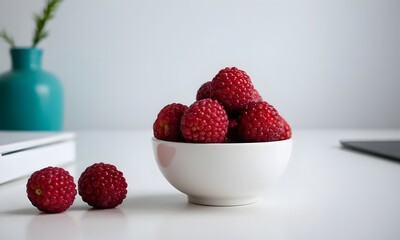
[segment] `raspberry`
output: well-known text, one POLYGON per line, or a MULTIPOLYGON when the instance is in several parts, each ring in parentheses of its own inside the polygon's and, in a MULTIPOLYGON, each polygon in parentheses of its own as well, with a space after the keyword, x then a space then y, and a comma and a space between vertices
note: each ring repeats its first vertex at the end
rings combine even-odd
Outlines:
POLYGON ((211 98, 211 81, 209 81, 205 83, 198 89, 197 93, 196 98, 197 101, 203 99, 207 98, 211 98))
POLYGON ((73 177, 69 173, 69 172, 61 168, 55 167, 50 166, 37 171, 32 174, 28 180, 26 185, 26 189, 27 195, 33 206, 37 207, 41 211, 48 213, 58 213, 66 211, 73 203, 77 193, 76 188, 73 177))
POLYGON ((240 137, 238 133, 238 120, 235 118, 229 118, 229 122, 227 136, 226 142, 234 143, 235 142, 241 142, 240 137))
POLYGON ((218 100, 225 108, 229 112, 239 111, 252 101, 253 97, 254 87, 249 76, 243 71, 235 67, 227 68, 220 70, 218 74, 213 78, 211 86, 211 98, 218 100))
POLYGON ((285 135, 284 139, 290 139, 292 135, 291 127, 290 126, 285 119, 284 120, 282 116, 283 121, 283 125, 285 130, 286 136, 285 135))
POLYGON ((255 102, 262 102, 263 100, 261 96, 257 90, 255 89, 254 89, 252 97, 252 101, 255 102))
POLYGON ((244 141, 249 142, 263 142, 283 140, 290 138, 284 125, 285 120, 281 117, 276 109, 271 105, 265 102, 251 102, 247 107, 242 113, 239 118, 238 125, 239 133, 244 141))
POLYGON ((91 207, 102 209, 109 208, 113 208, 121 204, 126 197, 127 191, 127 184, 122 172, 121 172, 114 166, 110 164, 100 163, 96 163, 84 169, 85 170, 81 175, 78 181, 78 190, 79 194, 84 202, 88 203, 91 207))
POLYGON ((208 143, 219 143, 225 141, 226 136, 228 129, 228 117, 226 112, 223 107, 218 101, 207 98, 194 102, 185 112, 182 117, 181 124, 181 130, 184 137, 187 142, 208 143))
POLYGON ((181 118, 184 112, 188 107, 185 105, 178 103, 174 103, 167 105, 159 112, 155 121, 153 125, 153 131, 155 138, 162 140, 171 141, 183 141, 183 137, 181 132, 180 127, 181 118))

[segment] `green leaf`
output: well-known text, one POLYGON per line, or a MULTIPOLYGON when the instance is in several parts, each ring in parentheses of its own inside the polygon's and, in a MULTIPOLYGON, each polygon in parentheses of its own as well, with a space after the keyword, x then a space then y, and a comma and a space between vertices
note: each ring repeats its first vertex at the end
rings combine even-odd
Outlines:
POLYGON ((13 38, 9 36, 5 30, 3 29, 4 30, 0 31, 0 38, 1 38, 10 45, 11 48, 15 47, 15 43, 13 38))
POLYGON ((49 36, 49 34, 45 29, 45 27, 49 20, 53 19, 56 11, 63 0, 46 0, 46 5, 43 10, 41 14, 42 15, 35 14, 34 17, 35 24, 36 26, 34 35, 32 41, 32 47, 36 47, 41 41, 49 36))

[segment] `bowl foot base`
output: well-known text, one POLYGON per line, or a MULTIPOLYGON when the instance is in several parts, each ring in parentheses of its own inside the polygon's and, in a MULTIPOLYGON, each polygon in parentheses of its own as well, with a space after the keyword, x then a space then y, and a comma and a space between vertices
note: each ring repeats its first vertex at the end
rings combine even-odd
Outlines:
POLYGON ((258 201, 258 198, 254 197, 238 198, 210 198, 206 197, 188 196, 188 201, 191 203, 202 205, 211 206, 236 206, 252 204, 258 201))

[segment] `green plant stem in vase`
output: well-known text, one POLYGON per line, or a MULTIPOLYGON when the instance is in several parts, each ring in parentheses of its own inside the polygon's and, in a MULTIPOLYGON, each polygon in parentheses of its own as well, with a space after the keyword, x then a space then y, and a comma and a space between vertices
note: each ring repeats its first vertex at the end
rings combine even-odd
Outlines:
MULTIPOLYGON (((34 15, 35 25, 36 25, 31 47, 34 48, 38 45, 41 41, 49 36, 49 32, 45 29, 45 27, 49 20, 53 19, 55 15, 56 11, 63 0, 47 0, 44 8, 40 16, 39 14, 34 15)), ((5 42, 9 44, 11 48, 15 48, 15 43, 13 38, 3 29, 0 33, 0 38, 2 38, 5 42)))
POLYGON ((46 5, 44 9, 43 10, 42 15, 35 15, 35 18, 34 18, 36 25, 35 33, 32 42, 32 47, 36 47, 38 43, 47 37, 48 37, 49 33, 45 29, 46 23, 50 20, 54 18, 56 10, 57 10, 59 5, 62 1, 63 0, 48 0, 46 5))
POLYGON ((15 42, 13 38, 9 36, 7 32, 3 29, 0 33, 0 38, 2 38, 5 42, 9 44, 11 48, 15 47, 15 42))

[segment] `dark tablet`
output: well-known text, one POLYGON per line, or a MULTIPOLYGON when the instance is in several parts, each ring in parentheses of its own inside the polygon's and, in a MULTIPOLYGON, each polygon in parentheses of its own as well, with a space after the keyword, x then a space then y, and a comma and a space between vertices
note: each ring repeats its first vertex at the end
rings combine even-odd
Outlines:
POLYGON ((380 141, 347 141, 343 140, 339 142, 341 143, 343 147, 354 150, 383 157, 391 159, 391 160, 400 161, 400 140, 380 141))

